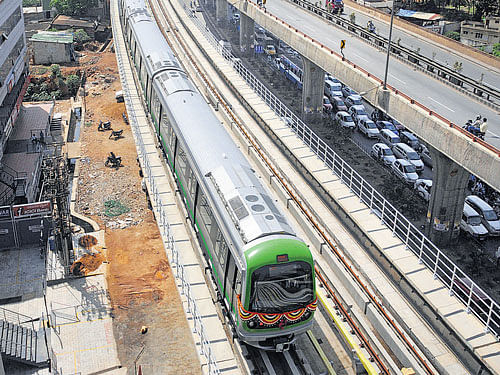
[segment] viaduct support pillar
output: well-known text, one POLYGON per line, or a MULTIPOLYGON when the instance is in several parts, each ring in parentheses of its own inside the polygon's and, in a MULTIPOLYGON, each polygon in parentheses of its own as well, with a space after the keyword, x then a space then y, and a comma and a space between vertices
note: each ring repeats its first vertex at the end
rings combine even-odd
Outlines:
POLYGON ((255 23, 253 19, 249 17, 242 13, 241 12, 240 19, 240 36, 239 41, 241 54, 244 56, 250 56, 253 52, 253 45, 254 25, 255 23))
POLYGON ((323 70, 312 62, 304 57, 302 57, 303 63, 303 75, 302 80, 303 84, 302 103, 302 109, 304 120, 314 120, 321 117, 323 107, 324 85, 324 78, 325 74, 323 70))
POLYGON ((223 25, 224 25, 227 18, 227 12, 228 4, 226 0, 215 0, 216 14, 216 19, 218 24, 223 25))
POLYGON ((462 215, 469 173, 462 167, 434 148, 429 146, 433 162, 433 183, 431 191, 431 196, 428 208, 427 219, 428 224, 426 233, 430 240, 437 245, 446 245, 457 240, 460 230, 460 222, 462 215))

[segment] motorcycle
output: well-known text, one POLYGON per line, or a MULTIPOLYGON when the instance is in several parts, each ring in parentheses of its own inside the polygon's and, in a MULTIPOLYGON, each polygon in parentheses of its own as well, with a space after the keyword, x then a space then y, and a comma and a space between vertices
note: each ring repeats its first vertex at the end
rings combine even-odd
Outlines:
POLYGON ((98 126, 98 131, 105 131, 112 130, 111 123, 110 121, 105 121, 107 122, 100 121, 99 125, 98 126))
POLYGON ((113 130, 112 130, 108 139, 114 138, 115 141, 121 138, 123 138, 122 133, 123 133, 123 129, 115 131, 113 130))
POLYGON ((374 33, 376 32, 376 28, 374 24, 372 23, 374 22, 368 21, 367 26, 367 28, 370 33, 374 33))
POLYGON ((121 157, 117 157, 113 152, 110 152, 110 154, 105 162, 105 166, 108 167, 118 169, 122 166, 121 161, 121 157))

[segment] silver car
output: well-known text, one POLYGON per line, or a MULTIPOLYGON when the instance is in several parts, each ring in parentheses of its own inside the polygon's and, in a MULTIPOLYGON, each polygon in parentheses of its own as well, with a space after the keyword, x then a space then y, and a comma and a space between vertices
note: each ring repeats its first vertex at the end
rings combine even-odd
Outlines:
POLYGON ((371 120, 367 120, 363 118, 357 123, 358 129, 359 131, 369 138, 378 138, 379 136, 379 131, 377 127, 373 121, 371 120))
POLYGON ((414 187, 417 192, 418 195, 420 196, 427 202, 430 200, 432 184, 432 180, 426 179, 418 179, 415 183, 414 187))
POLYGON ((414 185, 418 178, 418 174, 416 173, 416 169, 414 165, 408 161, 403 159, 397 159, 392 163, 391 168, 395 175, 404 181, 409 184, 414 185))
POLYGON ((385 165, 388 166, 392 165, 392 164, 396 159, 392 151, 386 144, 382 143, 377 143, 372 146, 371 152, 370 152, 372 157, 381 162, 385 165))
POLYGON ((392 149, 396 158, 400 159, 404 159, 415 165, 417 171, 423 171, 424 167, 424 164, 415 150, 408 145, 404 143, 396 143, 392 149))
POLYGON ((335 114, 335 122, 339 125, 343 127, 353 129, 355 128, 355 124, 351 116, 346 112, 344 111, 340 111, 335 114))
POLYGON ((349 113, 352 117, 355 123, 357 124, 361 119, 370 120, 369 116, 366 111, 363 105, 352 105, 349 109, 349 113))

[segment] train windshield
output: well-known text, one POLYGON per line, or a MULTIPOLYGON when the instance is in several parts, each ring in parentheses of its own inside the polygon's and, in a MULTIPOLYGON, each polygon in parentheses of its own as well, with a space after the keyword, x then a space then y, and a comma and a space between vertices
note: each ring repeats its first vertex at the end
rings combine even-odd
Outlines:
POLYGON ((250 305, 250 311, 262 313, 281 313, 303 308, 307 305, 313 302, 313 284, 311 267, 308 263, 301 261, 297 261, 288 263, 264 266, 253 272, 252 279, 252 285, 250 305))

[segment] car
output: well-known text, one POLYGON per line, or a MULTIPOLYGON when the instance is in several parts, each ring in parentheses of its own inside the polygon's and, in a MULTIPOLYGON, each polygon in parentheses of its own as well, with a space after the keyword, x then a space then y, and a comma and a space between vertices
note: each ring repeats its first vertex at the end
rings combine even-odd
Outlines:
POLYGON ((376 126, 377 126, 379 130, 381 130, 385 129, 393 131, 397 136, 398 134, 398 132, 394 125, 391 122, 387 121, 376 121, 376 126))
POLYGON ((416 172, 415 166, 407 160, 401 159, 396 159, 391 165, 391 169, 394 174, 408 184, 414 185, 418 178, 418 174, 416 172))
POLYGON ((349 108, 349 113, 352 117, 356 125, 361 119, 370 120, 368 115, 365 110, 364 106, 354 105, 349 108))
POLYGON ((419 154, 424 164, 431 168, 433 167, 433 164, 431 156, 429 151, 425 145, 421 144, 420 145, 420 149, 419 154))
POLYGON ((399 121, 398 121, 394 119, 390 118, 390 120, 388 121, 392 122, 392 123, 398 131, 402 131, 405 130, 404 124, 403 126, 399 121))
POLYGON ((392 148, 395 144, 400 143, 400 139, 398 135, 392 131, 387 129, 381 129, 379 135, 379 139, 388 146, 392 149, 392 148))
POLYGON ((369 138, 378 138, 379 136, 379 131, 374 122, 373 121, 362 118, 357 124, 358 128, 359 131, 369 138))
POLYGON ((479 197, 475 195, 470 195, 466 197, 465 202, 470 206, 478 213, 481 218, 483 224, 488 231, 491 236, 500 236, 500 220, 498 216, 492 207, 486 202, 479 197))
POLYGON ((479 215, 474 209, 465 202, 462 216, 460 224, 460 228, 466 233, 472 237, 480 240, 484 240, 488 235, 488 231, 482 223, 481 217, 479 215))
POLYGON ((400 131, 399 133, 402 143, 404 143, 416 150, 420 149, 420 143, 418 139, 414 134, 409 131, 405 130, 406 131, 400 131))
POLYGON ((266 45, 266 48, 265 46, 264 51, 266 54, 271 56, 276 54, 276 50, 274 46, 275 45, 266 45))
POLYGON ((348 110, 348 109, 341 97, 333 97, 330 102, 331 102, 333 111, 336 112, 343 111, 347 112, 348 110))
POLYGON ((344 111, 340 111, 335 114, 335 122, 339 125, 343 127, 353 129, 355 128, 355 124, 350 114, 344 111))
POLYGON ((323 99, 323 111, 326 112, 330 112, 332 109, 332 105, 330 101, 327 96, 324 96, 323 99))
POLYGON ((370 152, 371 156, 375 158, 376 160, 381 162, 385 165, 390 166, 396 159, 392 151, 386 144, 382 143, 375 143, 372 147, 370 152))
POLYGON ((329 80, 325 80, 324 87, 324 94, 330 98, 337 97, 342 97, 341 86, 341 84, 329 80))
POLYGON ((234 15, 233 13, 232 20, 234 24, 235 22, 235 24, 239 22, 240 20, 240 15, 239 13, 235 13, 234 15))
POLYGON ((397 159, 404 159, 408 161, 413 164, 418 172, 423 171, 424 168, 424 164, 416 151, 405 143, 397 143, 393 145, 392 149, 397 159))
POLYGON ((325 81, 329 80, 330 81, 337 83, 340 83, 341 85, 341 81, 334 77, 330 74, 326 73, 325 76, 325 81))
POLYGON ((432 180, 426 179, 417 179, 414 185, 415 190, 416 190, 418 195, 422 197, 427 203, 430 199, 432 184, 432 180))
POLYGON ((359 95, 354 90, 349 87, 345 85, 343 85, 342 90, 341 88, 344 97, 346 97, 346 98, 351 95, 359 95))
POLYGON ((358 95, 349 95, 344 101, 347 107, 349 108, 354 105, 363 105, 364 108, 364 106, 362 101, 362 97, 358 95))

